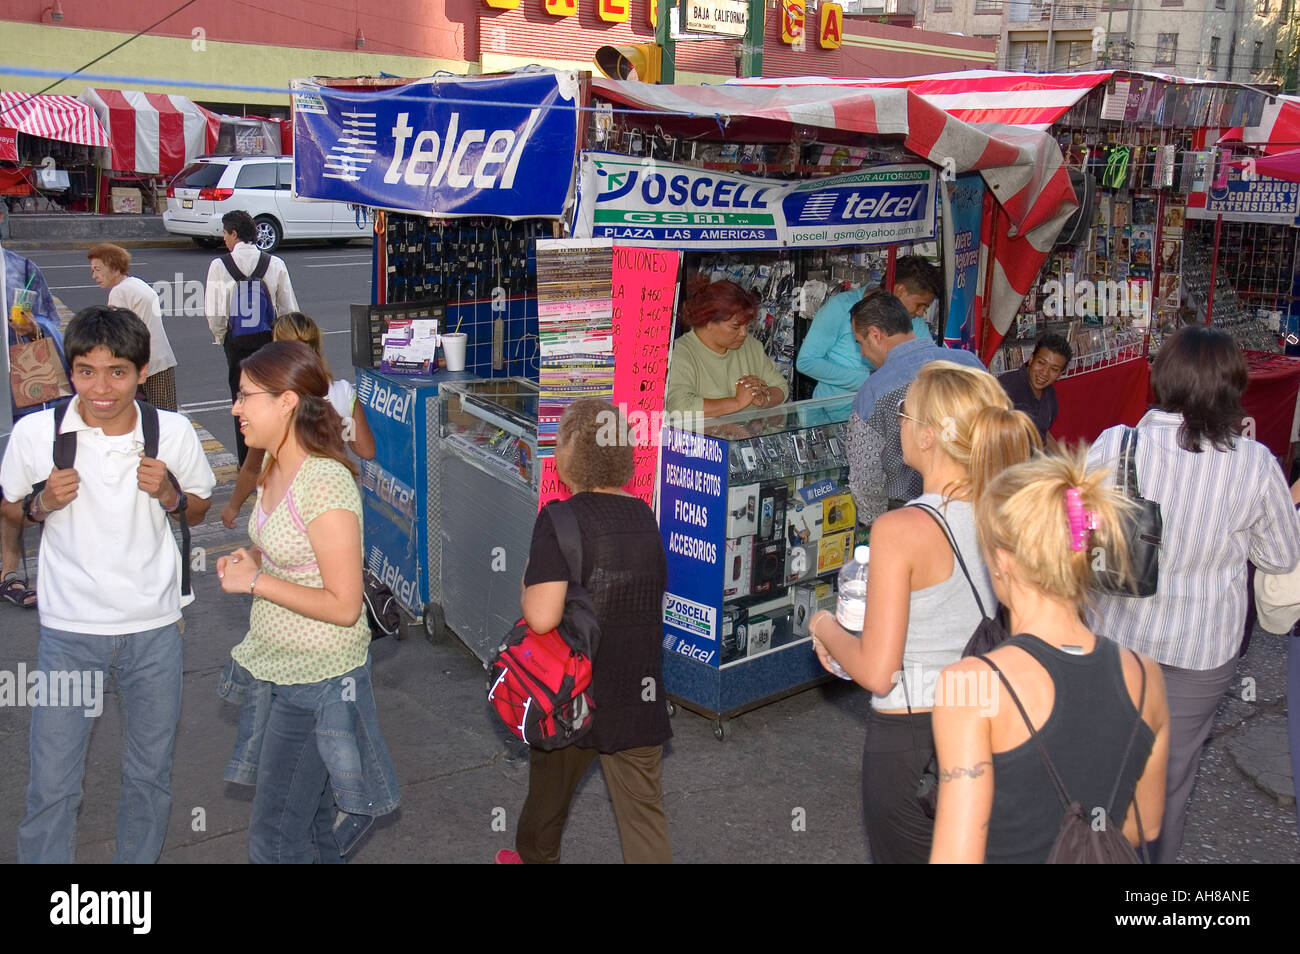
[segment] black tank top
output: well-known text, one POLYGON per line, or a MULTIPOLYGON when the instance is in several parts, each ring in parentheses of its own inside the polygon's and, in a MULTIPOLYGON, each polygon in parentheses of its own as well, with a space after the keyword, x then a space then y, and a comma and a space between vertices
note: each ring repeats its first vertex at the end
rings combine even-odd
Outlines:
MULTIPOLYGON (((1097 636, 1095 651, 1084 656, 1065 653, 1029 634, 1019 634, 1006 642, 1030 654, 1051 676, 1055 689, 1054 707, 1043 725, 1034 725, 1071 799, 1079 801, 1090 824, 1100 817, 1097 808, 1105 809, 1105 824, 1122 825, 1139 778, 1154 744, 1154 733, 1144 722, 1139 728, 1112 803, 1111 795, 1138 712, 1124 683, 1119 646, 1111 640, 1097 636)), ((1060 829, 1064 810, 1033 740, 1028 738, 1021 746, 993 755, 995 787, 986 851, 986 863, 1044 863, 1060 829)), ((1018 721, 1020 716, 1001 682, 1001 705, 1018 721)))

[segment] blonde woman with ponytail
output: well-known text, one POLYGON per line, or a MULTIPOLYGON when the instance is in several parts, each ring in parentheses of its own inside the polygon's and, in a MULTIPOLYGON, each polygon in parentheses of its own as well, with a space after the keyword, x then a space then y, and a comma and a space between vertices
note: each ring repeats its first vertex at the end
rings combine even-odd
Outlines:
POLYGON ((933 507, 947 523, 972 579, 968 582, 938 521, 919 506, 907 506, 882 515, 873 523, 864 627, 860 638, 842 628, 831 613, 820 612, 809 621, 815 649, 828 672, 836 661, 857 683, 873 693, 872 713, 863 756, 864 813, 871 856, 876 863, 924 863, 929 857, 933 822, 922 812, 916 798, 917 779, 934 751, 930 723, 935 685, 943 668, 956 661, 981 619, 980 605, 991 614, 996 604, 976 539, 972 502, 999 470, 1024 460, 1041 447, 1036 427, 1024 414, 1014 411, 1005 392, 988 372, 938 360, 923 366, 897 409, 904 462, 921 474, 924 492, 915 502, 933 507))
MULTIPOLYGON (((1158 664, 1090 631, 1080 614, 1096 560, 1104 553, 1127 564, 1122 542, 1113 536, 1124 502, 1105 471, 1085 472, 1085 448, 1063 456, 1037 456, 998 475, 974 503, 978 533, 997 597, 1008 609, 1013 637, 986 656, 1007 679, 1072 799, 1080 803, 1089 822, 1119 825, 1130 842, 1138 846, 1138 814, 1147 841, 1158 835, 1162 821, 1170 728, 1163 679, 1158 664)), ((932 862, 1045 862, 1060 828, 1063 809, 1025 720, 994 669, 978 658, 966 658, 947 668, 941 676, 932 720, 939 765, 939 800, 931 858, 932 862)))

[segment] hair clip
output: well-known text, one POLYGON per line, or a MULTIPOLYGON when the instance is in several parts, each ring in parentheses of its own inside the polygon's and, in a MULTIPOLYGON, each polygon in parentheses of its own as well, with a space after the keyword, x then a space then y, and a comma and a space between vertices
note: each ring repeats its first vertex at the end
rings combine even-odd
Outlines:
POLYGON ((1080 491, 1072 487, 1065 490, 1065 497, 1067 513, 1069 519, 1072 551, 1078 552, 1087 549, 1090 531, 1097 529, 1096 515, 1086 510, 1082 503, 1080 491))

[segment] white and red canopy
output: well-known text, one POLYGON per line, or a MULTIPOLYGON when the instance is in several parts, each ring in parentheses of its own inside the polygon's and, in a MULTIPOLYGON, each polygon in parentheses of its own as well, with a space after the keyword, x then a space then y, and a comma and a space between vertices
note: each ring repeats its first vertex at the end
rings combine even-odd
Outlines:
POLYGON ((1066 220, 1077 205, 1058 144, 1046 133, 1021 126, 989 124, 975 125, 957 118, 907 88, 874 88, 842 84, 833 86, 802 84, 765 88, 755 84, 712 86, 662 86, 592 77, 593 93, 599 97, 649 111, 653 122, 668 125, 673 118, 715 124, 742 137, 767 131, 767 127, 810 127, 832 132, 899 137, 908 151, 954 174, 979 172, 1000 210, 981 242, 991 250, 987 311, 993 328, 982 349, 986 359, 1008 329, 1066 220))
POLYGON ((108 132, 110 142, 102 143, 111 149, 110 167, 115 170, 167 176, 178 174, 190 161, 215 149, 220 123, 218 115, 199 106, 183 96, 154 93, 100 89, 85 89, 78 98, 93 109, 108 132))
POLYGON ((71 96, 14 92, 0 92, 0 127, 8 127, 27 135, 91 146, 107 147, 109 139, 94 111, 86 104, 71 96))

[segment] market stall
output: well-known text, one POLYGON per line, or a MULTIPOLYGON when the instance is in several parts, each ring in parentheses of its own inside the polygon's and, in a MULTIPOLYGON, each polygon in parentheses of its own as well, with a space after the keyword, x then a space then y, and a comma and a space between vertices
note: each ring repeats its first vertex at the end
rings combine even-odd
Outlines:
MULTIPOLYGON (((978 247, 984 226, 1003 239, 1002 256, 962 285, 984 290, 970 307, 995 323, 1007 323, 1074 203, 1057 149, 1047 137, 1031 130, 976 127, 948 116, 907 90, 664 87, 594 79, 595 123, 583 160, 573 232, 637 245, 684 250, 685 272, 729 279, 757 291, 762 302, 755 332, 771 358, 789 375, 800 332, 825 294, 845 278, 878 283, 888 270, 891 249, 943 255, 961 234, 963 250, 978 247), (941 199, 949 176, 978 179, 975 222, 957 218, 941 199), (615 107, 602 123, 602 100, 615 107)), ((824 674, 808 649, 807 619, 832 598, 830 583, 860 534, 847 485, 843 429, 852 401, 841 398, 793 403, 686 426, 675 424, 665 434, 660 473, 660 519, 670 568, 664 613, 665 683, 671 699, 715 719, 715 734, 726 737, 728 717, 820 681, 824 674)))
POLYGON ((100 162, 103 175, 99 181, 97 212, 160 212, 158 186, 182 171, 194 158, 215 152, 220 121, 218 116, 182 96, 141 91, 87 88, 77 98, 94 110, 111 141, 100 162))
POLYGON ((109 139, 92 108, 72 97, 59 95, 0 92, 0 196, 13 212, 87 211, 95 191, 96 149, 109 146, 109 139))
POLYGON ((353 307, 353 352, 360 394, 376 427, 378 453, 363 475, 367 569, 388 583, 411 616, 423 619, 431 638, 441 638, 448 626, 484 659, 518 615, 518 591, 541 485, 536 461, 538 348, 535 240, 550 235, 571 194, 577 144, 576 75, 549 73, 512 76, 408 80, 385 77, 294 83, 295 192, 300 196, 350 202, 376 210, 372 303, 353 307), (459 339, 458 361, 446 362, 446 339, 459 339))

